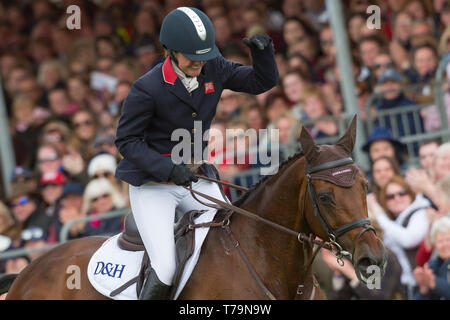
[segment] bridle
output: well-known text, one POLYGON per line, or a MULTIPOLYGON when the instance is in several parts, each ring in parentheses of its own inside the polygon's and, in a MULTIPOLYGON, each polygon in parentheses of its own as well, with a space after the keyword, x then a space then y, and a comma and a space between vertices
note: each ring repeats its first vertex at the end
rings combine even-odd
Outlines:
MULTIPOLYGON (((317 217, 329 239, 330 244, 336 248, 337 252, 331 251, 337 259, 339 264, 343 266, 343 258, 345 257, 349 259, 354 263, 353 259, 357 241, 365 232, 370 230, 374 232, 376 231, 370 224, 370 220, 367 218, 361 218, 345 224, 335 229, 331 227, 320 210, 317 199, 314 187, 311 181, 312 179, 312 174, 314 173, 355 163, 351 157, 347 157, 339 160, 326 162, 322 164, 306 169, 306 173, 307 189, 309 197, 314 209, 314 216, 317 217), (353 242, 353 248, 351 253, 343 249, 343 247, 338 243, 338 238, 350 231, 359 227, 363 227, 353 242)), ((305 213, 303 213, 303 217, 305 218, 305 213)))
MULTIPOLYGON (((343 225, 335 229, 330 226, 320 210, 312 181, 310 180, 315 179, 311 175, 318 172, 355 163, 352 158, 348 157, 334 161, 331 161, 306 169, 307 191, 314 209, 314 216, 318 218, 329 239, 328 243, 315 239, 312 234, 308 235, 304 233, 298 232, 270 221, 244 209, 235 206, 228 202, 221 201, 210 196, 192 189, 192 182, 190 188, 184 187, 189 190, 194 198, 203 205, 218 209, 228 209, 227 213, 222 221, 218 222, 211 221, 211 222, 189 225, 189 229, 208 227, 222 227, 226 232, 252 275, 267 296, 271 299, 276 299, 273 295, 265 286, 250 264, 243 250, 240 248, 239 241, 234 237, 230 227, 230 221, 231 215, 235 212, 266 224, 274 228, 292 235, 296 236, 299 242, 303 244, 303 249, 306 250, 306 243, 318 246, 303 271, 302 280, 309 270, 317 254, 321 248, 327 249, 337 258, 337 262, 342 266, 344 262, 343 258, 348 258, 354 264, 353 258, 357 242, 365 232, 370 230, 375 232, 375 230, 370 224, 370 220, 366 218, 361 218, 343 225), (359 227, 363 228, 353 241, 353 248, 351 253, 343 248, 338 241, 339 237, 354 229, 359 227), (217 204, 207 204, 199 199, 194 195, 198 195, 217 204)), ((248 189, 236 185, 200 175, 196 175, 200 178, 213 182, 218 183, 224 199, 227 199, 223 190, 223 185, 236 188, 246 192, 248 189)), ((303 200, 302 216, 306 223, 306 215, 304 210, 306 195, 304 195, 303 200)), ((299 296, 303 294, 301 290, 304 286, 299 283, 297 293, 299 296)), ((314 296, 315 288, 313 290, 312 299, 314 296)))

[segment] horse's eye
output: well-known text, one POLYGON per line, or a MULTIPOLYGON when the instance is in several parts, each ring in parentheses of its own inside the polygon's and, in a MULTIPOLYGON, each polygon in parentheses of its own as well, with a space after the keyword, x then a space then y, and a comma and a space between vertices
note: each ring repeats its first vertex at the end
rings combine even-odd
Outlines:
POLYGON ((319 201, 323 204, 326 205, 332 205, 334 202, 330 194, 326 193, 319 193, 317 196, 319 201))

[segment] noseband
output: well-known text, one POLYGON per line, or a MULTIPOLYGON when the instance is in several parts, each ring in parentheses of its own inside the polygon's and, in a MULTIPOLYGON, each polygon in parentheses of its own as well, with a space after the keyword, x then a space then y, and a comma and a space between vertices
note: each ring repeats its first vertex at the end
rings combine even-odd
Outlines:
MULTIPOLYGON (((238 252, 252 275, 266 295, 271 299, 275 299, 274 295, 265 286, 250 264, 237 239, 234 237, 230 227, 230 219, 232 214, 236 212, 253 219, 259 221, 279 230, 295 236, 302 245, 305 251, 306 244, 313 245, 318 245, 309 262, 305 265, 301 279, 304 281, 306 275, 311 267, 315 257, 322 247, 331 251, 340 265, 344 264, 343 257, 348 256, 351 260, 353 257, 357 241, 366 231, 371 230, 375 232, 375 230, 370 224, 370 220, 366 218, 361 218, 334 229, 329 225, 320 211, 313 186, 311 182, 311 174, 321 171, 354 163, 351 157, 332 161, 306 169, 307 187, 309 196, 314 208, 314 214, 319 220, 329 238, 329 244, 315 238, 313 234, 307 235, 277 224, 246 210, 192 189, 192 182, 190 188, 186 187, 195 199, 204 205, 210 207, 220 210, 224 208, 228 210, 223 220, 219 222, 212 221, 205 223, 190 225, 188 229, 208 227, 222 227, 227 233, 238 252), (337 239, 344 234, 358 227, 364 227, 354 240, 352 253, 347 251, 339 244, 337 239), (195 196, 196 194, 216 204, 204 203, 195 196)), ((217 183, 220 187, 223 197, 226 198, 221 185, 227 185, 241 190, 248 191, 248 189, 239 186, 203 176, 197 176, 203 179, 217 183)), ((302 289, 304 286, 301 281, 297 288, 297 295, 303 295, 302 289)), ((306 210, 302 210, 302 215, 306 223, 305 212, 306 210)), ((306 194, 303 198, 303 209, 305 204, 306 194)), ((314 288, 311 297, 311 300, 314 296, 314 288)))
POLYGON ((313 184, 311 182, 311 174, 325 170, 340 167, 345 165, 354 164, 353 158, 350 157, 328 162, 306 169, 307 186, 309 197, 313 205, 314 211, 314 216, 318 218, 324 230, 329 238, 329 242, 335 247, 337 251, 332 253, 337 259, 339 264, 343 266, 343 258, 346 257, 354 263, 353 259, 357 241, 366 231, 371 230, 375 232, 375 229, 370 224, 370 220, 367 218, 361 218, 343 225, 335 229, 332 228, 327 222, 319 207, 313 184), (343 248, 338 242, 339 237, 352 230, 359 227, 363 227, 353 242, 353 248, 351 253, 343 249, 343 248))

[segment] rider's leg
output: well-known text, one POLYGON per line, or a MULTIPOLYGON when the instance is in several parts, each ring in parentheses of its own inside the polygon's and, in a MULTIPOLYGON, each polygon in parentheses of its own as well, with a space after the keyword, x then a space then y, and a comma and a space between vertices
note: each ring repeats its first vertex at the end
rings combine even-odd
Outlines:
POLYGON ((140 299, 166 299, 170 289, 176 266, 173 226, 175 210, 183 195, 183 189, 177 186, 162 184, 155 184, 138 187, 130 186, 130 202, 134 218, 145 247, 149 255, 151 266, 148 276, 141 293, 140 299))
MULTIPOLYGON (((178 287, 175 297, 176 299, 188 280, 199 258, 202 244, 206 237, 209 230, 209 228, 197 228, 195 231, 195 249, 193 254, 186 263, 183 274, 178 287)), ((195 220, 195 223, 202 223, 212 221, 217 211, 218 210, 205 206, 194 199, 189 191, 185 190, 185 195, 179 204, 177 209, 185 213, 191 210, 208 210, 195 220)), ((217 184, 205 180, 199 179, 199 181, 193 184, 193 189, 222 201, 226 201, 223 197, 217 184)), ((195 196, 203 202, 210 203, 212 202, 197 195, 195 196)))

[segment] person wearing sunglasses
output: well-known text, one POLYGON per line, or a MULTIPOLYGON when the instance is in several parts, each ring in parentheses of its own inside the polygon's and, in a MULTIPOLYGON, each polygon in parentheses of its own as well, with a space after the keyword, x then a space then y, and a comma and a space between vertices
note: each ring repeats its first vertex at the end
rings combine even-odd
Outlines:
POLYGON ((114 182, 115 178, 114 179, 114 174, 117 167, 117 161, 115 157, 110 154, 106 153, 101 154, 97 155, 90 160, 87 170, 89 178, 93 179, 104 178, 108 179, 110 182, 114 182))
MULTIPOLYGON (((127 202, 109 181, 104 178, 100 178, 89 181, 84 191, 82 208, 83 214, 88 215, 86 216, 101 214, 111 211, 124 208, 126 206, 127 202)), ((80 233, 86 236, 99 235, 111 235, 119 233, 122 228, 122 217, 120 216, 115 218, 103 220, 94 220, 85 224, 84 227, 79 225, 80 233)))
POLYGON ((62 170, 62 158, 60 154, 57 149, 53 146, 49 144, 43 144, 38 148, 37 153, 37 164, 38 170, 40 174, 44 174, 62 170))
POLYGON ((112 155, 108 153, 102 153, 97 155, 91 159, 88 165, 87 172, 90 179, 99 179, 103 178, 109 181, 117 191, 121 194, 124 199, 128 200, 128 189, 127 184, 118 179, 115 178, 114 174, 116 170, 117 166, 117 159, 112 155))
POLYGON ((72 115, 71 121, 73 129, 75 134, 70 142, 73 147, 79 152, 84 160, 90 159, 93 155, 93 146, 97 129, 97 122, 95 116, 89 110, 85 109, 80 109, 72 115))
MULTIPOLYGON (((21 237, 22 243, 21 247, 28 249, 32 249, 42 247, 47 244, 47 233, 41 228, 36 226, 32 226, 23 230, 21 233, 21 237)), ((31 261, 32 261, 43 255, 46 251, 37 251, 35 252, 28 252, 27 257, 31 261)))
POLYGON ((388 51, 383 50, 374 58, 373 72, 375 79, 378 79, 385 70, 395 68, 395 66, 388 51))
POLYGON ((430 201, 421 194, 416 194, 401 176, 393 176, 385 185, 382 189, 380 196, 380 203, 378 203, 374 195, 369 195, 367 200, 369 213, 374 216, 384 232, 383 243, 396 254, 402 269, 401 283, 408 288, 408 296, 411 298, 416 287, 416 282, 412 272, 416 265, 416 254, 419 246, 427 234, 429 223, 426 211, 431 205, 430 201))
POLYGON ((42 209, 40 203, 40 198, 35 189, 31 188, 25 183, 20 182, 11 184, 11 190, 10 195, 7 199, 6 203, 9 207, 13 214, 14 219, 21 228, 27 228, 31 226, 37 226, 41 228, 45 231, 47 230, 51 222, 52 218, 46 215, 42 209))

